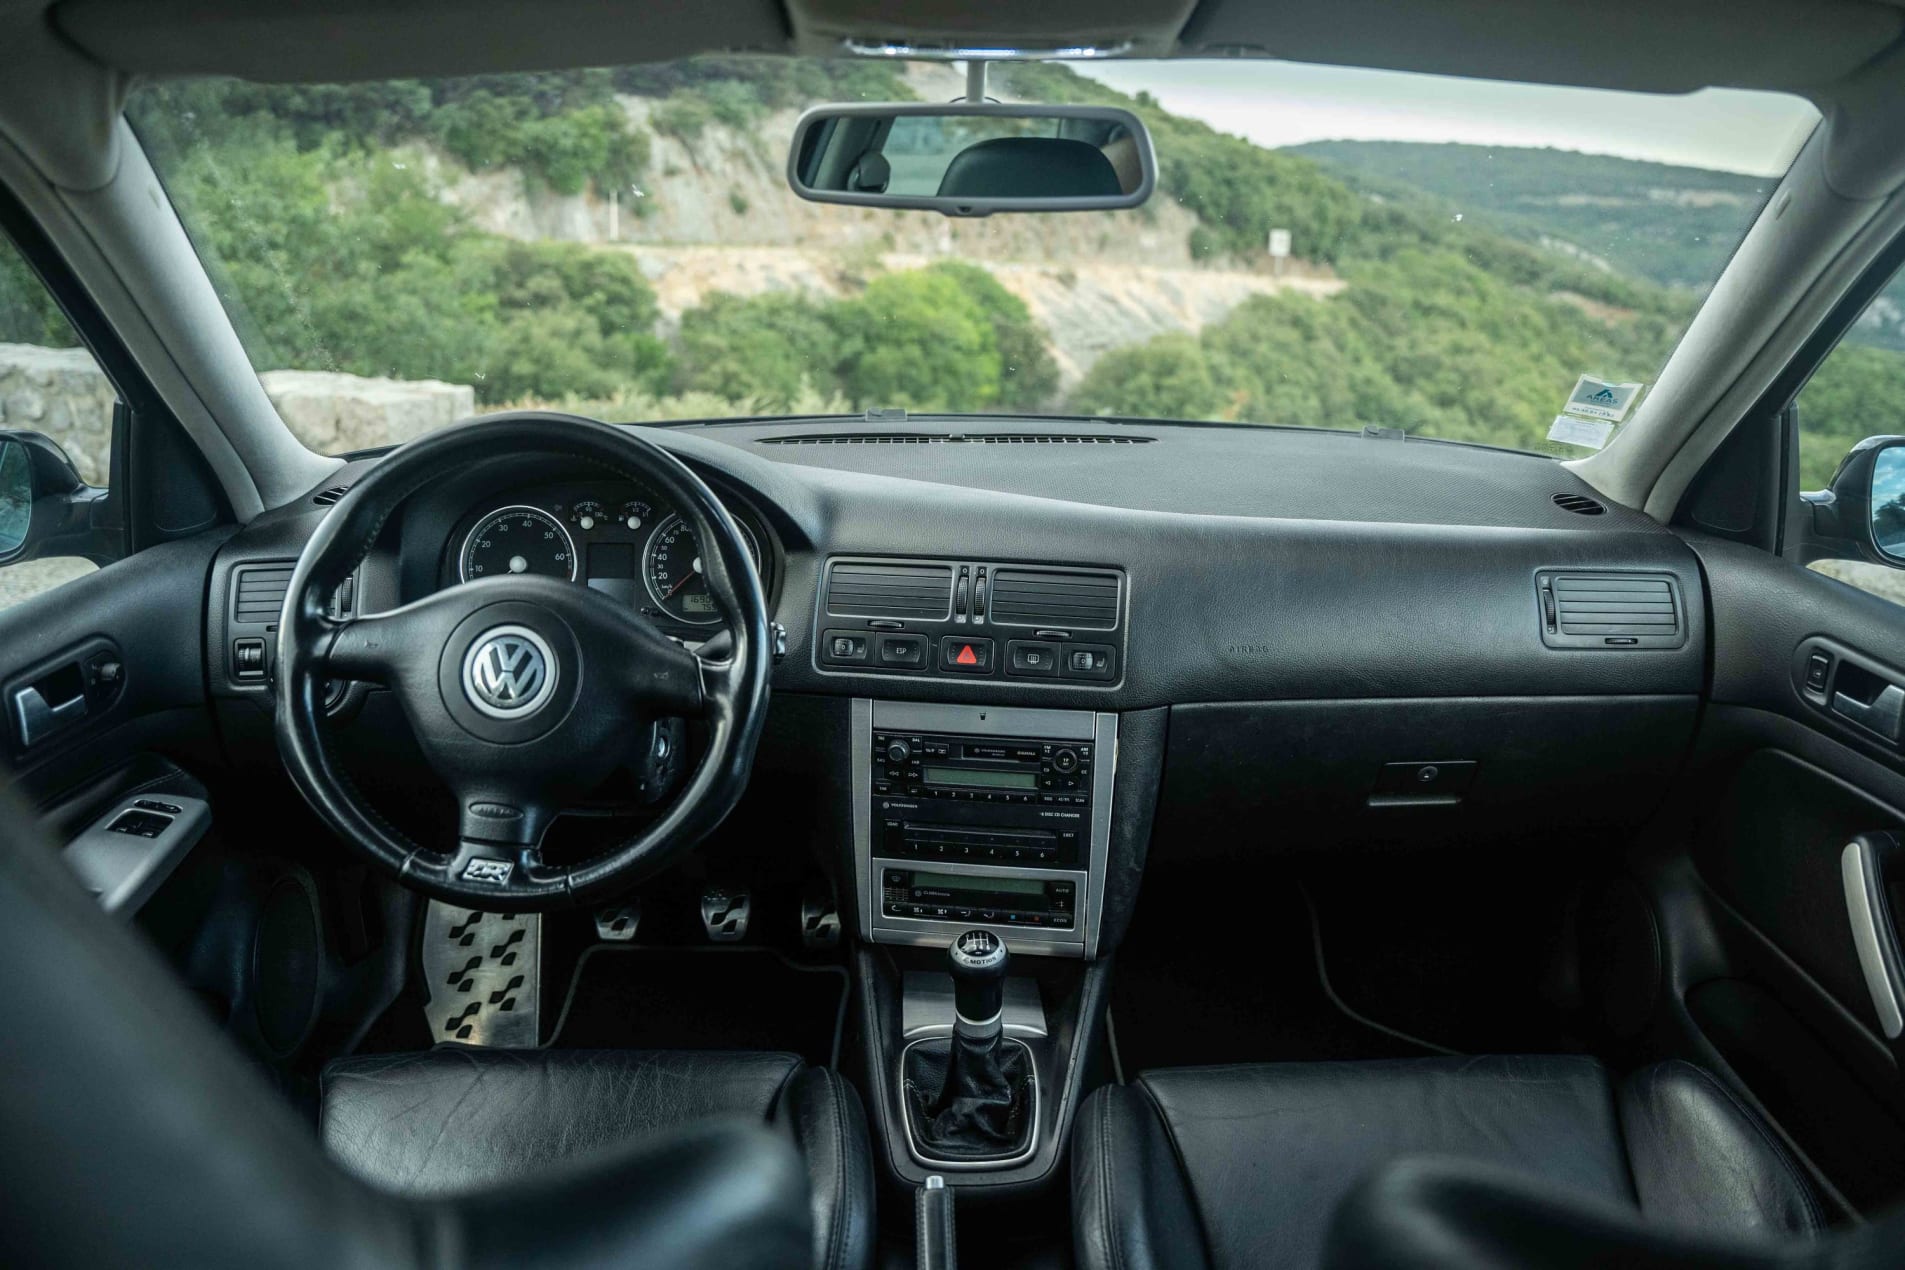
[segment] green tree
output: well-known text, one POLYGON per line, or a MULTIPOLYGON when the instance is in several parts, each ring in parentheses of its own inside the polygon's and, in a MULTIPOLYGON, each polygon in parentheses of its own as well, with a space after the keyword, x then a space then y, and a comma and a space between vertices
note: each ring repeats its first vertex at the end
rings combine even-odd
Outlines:
POLYGON ((780 413, 789 409, 808 387, 829 391, 836 387, 835 333, 822 306, 796 293, 772 293, 746 298, 716 292, 682 316, 676 352, 674 385, 678 391, 704 391, 754 408, 756 413, 780 413))
POLYGON ((1003 367, 995 331, 988 314, 954 276, 930 269, 884 274, 870 282, 861 296, 838 303, 830 316, 841 346, 841 386, 859 407, 898 406, 924 411, 973 411, 999 403, 1003 367))
POLYGON ((1176 418, 1203 419, 1217 416, 1225 405, 1201 345, 1189 334, 1169 334, 1099 359, 1073 391, 1070 409, 1083 414, 1125 415, 1146 418, 1176 418))
POLYGON ((1059 374, 1045 335, 1022 300, 1008 290, 989 270, 964 261, 943 261, 932 266, 932 270, 955 281, 988 317, 1001 363, 1001 390, 998 405, 1021 410, 1032 410, 1050 401, 1057 391, 1059 374))

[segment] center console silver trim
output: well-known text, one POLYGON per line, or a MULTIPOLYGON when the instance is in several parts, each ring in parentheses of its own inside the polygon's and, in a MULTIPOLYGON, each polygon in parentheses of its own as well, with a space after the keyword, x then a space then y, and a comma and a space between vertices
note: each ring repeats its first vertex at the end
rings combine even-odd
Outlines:
POLYGON ((976 876, 1007 876, 1073 880, 1083 890, 1077 906, 1080 927, 1074 932, 1015 926, 991 926, 1014 952, 1095 958, 1098 953, 1117 761, 1117 715, 1113 713, 854 699, 852 703, 851 778, 855 876, 861 930, 875 943, 944 947, 957 935, 980 924, 967 920, 942 921, 912 918, 889 918, 880 913, 873 878, 877 866, 917 868, 919 861, 872 856, 872 736, 876 728, 1066 740, 1092 740, 1096 754, 1092 784, 1093 818, 1084 871, 934 862, 933 870, 976 876))

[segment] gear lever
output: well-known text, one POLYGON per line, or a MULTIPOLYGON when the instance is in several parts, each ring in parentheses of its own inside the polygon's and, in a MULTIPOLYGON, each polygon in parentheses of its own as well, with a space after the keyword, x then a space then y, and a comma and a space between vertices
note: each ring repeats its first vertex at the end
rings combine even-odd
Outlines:
POLYGON ((1030 1052, 1023 1043, 1003 1036, 1003 996, 1009 953, 1001 937, 988 929, 971 929, 956 937, 949 950, 949 968, 954 982, 955 1016, 953 1037, 919 1041, 907 1049, 902 1064, 902 1080, 908 1104, 908 1124, 921 1158, 978 1162, 1023 1154, 1032 1142, 1035 1076, 1030 1052))
POLYGON ((950 969, 954 984, 956 1017, 955 1033, 963 1039, 990 1041, 1001 1034, 1003 997, 1009 954, 1003 940, 988 929, 973 929, 962 933, 953 942, 949 951, 950 969))

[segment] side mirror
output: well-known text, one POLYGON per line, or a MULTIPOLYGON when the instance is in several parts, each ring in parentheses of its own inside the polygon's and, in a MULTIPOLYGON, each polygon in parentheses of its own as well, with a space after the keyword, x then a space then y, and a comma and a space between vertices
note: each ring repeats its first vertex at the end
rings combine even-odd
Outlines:
POLYGON ((82 556, 102 564, 114 558, 113 546, 102 522, 106 490, 87 486, 63 448, 50 438, 37 433, 0 431, 0 566, 51 556, 82 556))
POLYGON ((886 208, 936 210, 950 216, 985 216, 997 212, 1053 212, 1131 208, 1146 202, 1156 185, 1156 163, 1149 134, 1135 114, 1119 108, 964 101, 945 104, 915 103, 834 104, 810 108, 797 123, 787 169, 789 185, 809 201, 886 208))
POLYGON ((1868 485, 1867 509, 1873 547, 1889 562, 1905 566, 1905 438, 1887 438, 1889 443, 1873 452, 1872 469, 1868 485))

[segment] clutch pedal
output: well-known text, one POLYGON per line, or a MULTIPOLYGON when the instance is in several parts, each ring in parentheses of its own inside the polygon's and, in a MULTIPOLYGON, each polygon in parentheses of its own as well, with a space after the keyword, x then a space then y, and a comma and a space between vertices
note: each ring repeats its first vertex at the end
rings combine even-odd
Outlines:
POLYGON ((702 922, 709 938, 716 942, 734 942, 743 939, 747 933, 751 912, 751 895, 746 889, 730 890, 716 887, 704 892, 700 905, 702 922))
POLYGON ((421 960, 427 996, 425 1015, 434 1041, 503 1048, 535 1048, 539 1043, 540 948, 541 920, 539 914, 492 914, 431 900, 425 914, 421 960))

